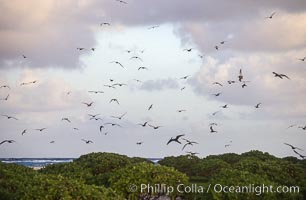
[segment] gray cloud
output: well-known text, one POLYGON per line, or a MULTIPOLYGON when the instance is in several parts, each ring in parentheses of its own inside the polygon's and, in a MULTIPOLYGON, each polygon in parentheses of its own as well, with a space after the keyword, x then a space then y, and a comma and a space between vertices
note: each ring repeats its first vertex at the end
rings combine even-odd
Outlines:
POLYGON ((149 80, 144 82, 139 88, 141 90, 153 91, 156 90, 173 89, 179 89, 179 84, 177 80, 170 78, 166 79, 149 80))

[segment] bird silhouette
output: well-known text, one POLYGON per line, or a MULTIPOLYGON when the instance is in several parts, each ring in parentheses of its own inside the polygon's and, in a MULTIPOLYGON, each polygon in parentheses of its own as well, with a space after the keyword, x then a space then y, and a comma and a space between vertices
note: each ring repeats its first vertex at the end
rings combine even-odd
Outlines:
POLYGON ((185 85, 184 88, 183 86, 180 90, 182 91, 186 89, 185 85))
POLYGON ((211 94, 217 97, 221 95, 221 92, 213 94, 211 94))
POLYGON ((12 116, 6 115, 1 115, 3 116, 7 118, 7 119, 11 119, 18 120, 17 118, 12 116))
POLYGON ((53 140, 54 141, 50 141, 50 144, 52 144, 56 142, 53 140))
POLYGON ((273 12, 272 14, 264 18, 268 19, 272 19, 273 17, 276 13, 277 12, 273 12))
POLYGON ((213 85, 218 85, 222 87, 223 85, 222 84, 218 82, 214 82, 213 85))
POLYGON ((241 82, 243 78, 242 71, 242 69, 240 69, 238 78, 239 80, 239 82, 241 82))
POLYGON ((228 104, 226 104, 224 105, 219 107, 225 108, 228 108, 228 104))
POLYGON ((298 59, 299 60, 304 62, 306 59, 306 57, 298 59))
POLYGON ((140 67, 139 66, 138 71, 141 70, 148 70, 148 68, 146 67, 140 67))
POLYGON ((259 103, 255 105, 255 108, 260 108, 258 107, 262 104, 260 103, 259 103))
POLYGON ((11 89, 10 88, 10 86, 8 85, 2 85, 1 87, 0 85, 0 89, 3 88, 11 89))
POLYGON ((27 129, 24 129, 21 134, 22 135, 24 135, 27 131, 27 129))
POLYGON ((120 66, 125 69, 124 67, 120 62, 116 61, 113 61, 109 63, 114 63, 120 66))
POLYGON ((122 0, 115 0, 118 2, 123 4, 127 4, 127 2, 122 0))
POLYGON ((209 126, 218 126, 218 124, 214 122, 212 123, 210 123, 209 126))
POLYGON ((99 129, 101 133, 103 131, 101 130, 105 127, 102 125, 100 125, 99 129))
POLYGON ((294 124, 289 126, 288 125, 287 129, 297 126, 298 125, 294 124))
POLYGON ((81 102, 81 103, 86 105, 87 107, 91 107, 92 106, 94 102, 86 103, 88 102, 81 102))
POLYGON ((214 130, 212 126, 210 126, 210 133, 216 133, 218 132, 214 130))
POLYGON ((10 95, 9 93, 5 98, 4 98, 0 100, 7 101, 10 95))
POLYGON ((27 57, 28 56, 22 55, 22 56, 25 60, 27 57))
POLYGON ((182 143, 179 141, 180 137, 182 137, 186 135, 184 134, 180 134, 182 135, 177 135, 175 138, 171 137, 167 143, 168 146, 171 142, 176 142, 180 144, 182 143))
POLYGON ((122 126, 116 123, 106 123, 103 125, 108 125, 115 126, 122 127, 122 126))
POLYGON ((115 102, 119 105, 119 101, 116 99, 112 99, 108 102, 110 103, 115 102))
POLYGON ((149 30, 151 29, 155 29, 161 26, 157 25, 153 25, 155 26, 152 26, 148 28, 149 30))
POLYGON ((139 83, 142 83, 142 81, 138 79, 132 79, 135 81, 139 83))
POLYGON ((221 41, 220 44, 224 44, 228 41, 221 41))
POLYGON ((232 80, 230 80, 226 82, 228 82, 228 84, 234 84, 236 82, 232 80))
POLYGON ((176 111, 180 113, 182 112, 185 112, 187 110, 183 109, 181 109, 179 110, 176 111))
POLYGON ((278 78, 283 79, 283 77, 288 78, 286 79, 290 79, 287 75, 283 74, 275 73, 277 72, 272 72, 274 75, 274 77, 280 77, 278 78))
POLYGON ((111 116, 112 118, 116 118, 120 120, 128 113, 126 112, 120 116, 111 116))
POLYGON ((305 156, 294 150, 293 149, 294 153, 295 153, 301 157, 302 159, 306 158, 306 156, 305 156))
POLYGON ((107 22, 104 22, 100 23, 100 26, 106 26, 104 25, 110 26, 111 24, 107 22))
POLYGON ((121 83, 116 83, 111 86, 117 86, 122 87, 123 86, 127 86, 127 84, 121 83))
POLYGON ((87 91, 90 93, 98 94, 99 93, 105 93, 102 91, 87 91))
POLYGON ((181 79, 185 79, 185 80, 190 76, 188 75, 180 78, 181 79))
POLYGON ((161 128, 163 126, 154 126, 149 124, 149 126, 156 130, 157 129, 161 128))
POLYGON ((190 49, 183 49, 183 51, 191 52, 193 48, 188 48, 190 49))
POLYGON ((91 117, 91 118, 95 118, 101 114, 89 114, 87 115, 91 117))
POLYGON ((0 146, 1 145, 5 143, 13 143, 17 141, 11 140, 2 140, 4 141, 0 142, 0 146))
POLYGON ((136 56, 134 56, 129 59, 131 60, 132 59, 136 59, 142 61, 143 63, 143 61, 140 57, 136 56))
POLYGON ((41 132, 45 130, 46 129, 48 128, 42 128, 38 129, 34 129, 41 132))
POLYGON ((116 89, 113 85, 104 85, 104 86, 109 88, 116 89))
POLYGON ((149 122, 151 121, 147 121, 142 124, 141 123, 137 125, 143 126, 141 127, 145 127, 146 126, 148 122, 149 122))
POLYGON ((306 130, 306 126, 300 126, 297 128, 302 128, 300 129, 306 130))
POLYGON ((78 47, 77 50, 82 51, 82 50, 86 50, 86 49, 82 47, 78 47))
POLYGON ((194 156, 200 153, 195 152, 187 151, 184 153, 186 153, 190 156, 194 156))
POLYGON ((153 108, 153 104, 151 104, 148 108, 148 110, 151 110, 153 108))
POLYGON ((70 123, 72 122, 67 118, 62 118, 61 121, 66 121, 70 123))
POLYGON ((211 114, 214 116, 220 111, 216 111, 211 114))
POLYGON ((215 48, 218 52, 219 49, 219 46, 216 45, 215 48))
POLYGON ((303 150, 290 144, 286 143, 284 143, 285 145, 290 146, 292 150, 296 150, 295 149, 303 151, 303 150))
POLYGON ((83 140, 86 144, 93 143, 93 141, 89 140, 82 139, 82 142, 83 140))
POLYGON ((140 145, 144 144, 142 143, 144 142, 138 142, 135 144, 140 145))
POLYGON ((189 145, 193 146, 193 144, 199 144, 197 142, 188 140, 184 138, 181 138, 186 141, 186 142, 183 147, 182 150, 183 151, 187 145, 189 145))

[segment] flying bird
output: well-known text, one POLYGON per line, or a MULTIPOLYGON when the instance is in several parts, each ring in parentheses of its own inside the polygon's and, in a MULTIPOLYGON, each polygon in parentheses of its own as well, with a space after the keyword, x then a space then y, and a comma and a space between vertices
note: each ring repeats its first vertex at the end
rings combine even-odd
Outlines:
POLYGON ((182 91, 187 88, 185 86, 180 89, 182 91))
POLYGON ((180 78, 181 79, 185 79, 185 80, 190 76, 188 75, 180 78))
POLYGON ((22 56, 24 59, 28 57, 24 55, 23 55, 22 56))
POLYGON ((232 84, 236 82, 235 81, 229 80, 228 82, 227 80, 228 84, 232 84))
POLYGON ((212 123, 210 123, 209 126, 218 126, 218 124, 214 122, 212 123))
POLYGON ((10 88, 8 85, 2 85, 1 87, 0 85, 0 89, 3 88, 11 89, 10 88))
POLYGON ((146 67, 140 67, 139 66, 138 71, 142 69, 144 70, 148 70, 148 68, 146 67))
POLYGON ((149 30, 151 29, 155 29, 161 26, 157 25, 153 25, 155 26, 152 26, 148 28, 149 30))
POLYGON ((187 152, 184 153, 186 153, 190 156, 195 156, 195 155, 200 153, 195 152, 185 151, 187 152))
POLYGON ((214 116, 220 111, 215 111, 217 112, 213 112, 212 115, 214 116))
POLYGON ((283 77, 288 78, 286 79, 290 79, 287 75, 283 74, 275 73, 277 72, 272 72, 274 75, 274 77, 280 77, 278 78, 283 79, 283 77))
POLYGON ((78 47, 80 48, 77 48, 77 50, 82 51, 82 50, 86 50, 86 49, 82 47, 78 47))
POLYGON ((288 129, 298 125, 294 124, 289 126, 286 128, 288 129))
POLYGON ((191 52, 193 48, 188 48, 190 49, 183 49, 183 51, 191 52))
POLYGON ((9 93, 5 98, 1 99, 2 100, 7 101, 10 95, 9 93))
POLYGON ((120 3, 127 4, 127 2, 122 0, 115 0, 120 3))
POLYGON ((133 59, 137 59, 141 61, 143 61, 140 57, 136 56, 134 56, 130 58, 130 60, 133 59))
POLYGON ((149 124, 149 126, 156 130, 157 129, 158 129, 163 126, 154 126, 149 124))
POLYGON ((81 102, 81 103, 86 105, 87 107, 91 107, 92 106, 94 102, 87 103, 85 102, 81 102))
POLYGON ((116 118, 120 120, 128 113, 126 111, 125 113, 118 117, 119 116, 111 116, 112 118, 116 118))
POLYGON ((215 48, 218 52, 219 49, 219 46, 216 45, 215 48))
POLYGON ((2 140, 4 141, 0 142, 0 146, 1 145, 7 142, 8 143, 13 143, 17 141, 11 140, 2 140))
POLYGON ((193 144, 199 144, 197 142, 188 140, 184 138, 181 138, 186 141, 186 142, 183 147, 182 150, 184 150, 187 145, 189 145, 193 146, 193 144))
POLYGON ((302 155, 298 152, 294 150, 293 149, 294 153, 295 153, 301 157, 302 159, 306 158, 306 156, 302 155))
POLYGON ((101 133, 103 131, 101 130, 105 127, 102 125, 100 125, 99 129, 101 133))
POLYGON ((104 25, 110 26, 111 24, 107 22, 104 22, 100 23, 100 26, 106 26, 104 25))
POLYGON ((110 103, 115 102, 119 105, 119 101, 116 99, 112 99, 108 102, 110 103))
POLYGON ((187 110, 183 109, 181 109, 179 110, 176 111, 180 113, 182 112, 185 112, 187 110))
POLYGON ((34 129, 41 132, 45 130, 46 129, 48 128, 42 128, 38 129, 34 129))
POLYGON ((240 69, 238 78, 239 80, 239 82, 241 82, 243 78, 242 71, 242 69, 240 69))
POLYGON ((153 108, 153 104, 151 104, 148 109, 149 110, 151 110, 153 108))
POLYGON ((93 141, 89 140, 82 139, 82 142, 83 140, 86 144, 93 143, 93 141))
POLYGON ((70 123, 72 122, 67 118, 62 118, 61 121, 66 121, 70 123))
POLYGON ((151 121, 147 121, 142 124, 141 123, 137 125, 143 126, 141 127, 145 127, 146 126, 148 122, 149 122, 151 121))
POLYGON ((264 18, 268 19, 272 19, 273 17, 276 13, 277 12, 273 12, 272 14, 264 18))
POLYGON ((306 126, 300 126, 297 128, 302 128, 300 129, 306 130, 306 126))
POLYGON ((221 92, 213 94, 211 94, 217 97, 221 95, 221 92))
POLYGON ((228 108, 228 104, 224 104, 226 105, 220 106, 223 108, 228 108))
POLYGON ((114 63, 120 66, 125 69, 124 67, 120 62, 116 61, 113 61, 109 63, 114 63))
POLYGON ((221 41, 220 44, 224 44, 228 41, 221 41))
POLYGON ((27 131, 27 129, 24 129, 21 134, 22 135, 24 135, 27 131))
POLYGON ((11 119, 18 120, 16 117, 5 115, 1 115, 8 118, 6 119, 11 119))
POLYGON ((103 125, 108 125, 121 127, 122 126, 116 123, 106 123, 103 125))
POLYGON ((98 94, 99 93, 105 93, 102 91, 87 91, 90 93, 98 94))
POLYGON ((138 142, 135 144, 140 145, 144 144, 142 143, 144 142, 138 142))
POLYGON ((262 104, 260 103, 259 103, 255 105, 255 108, 260 108, 258 107, 262 104))
POLYGON ((170 140, 169 138, 169 141, 167 143, 168 146, 171 142, 176 142, 180 144, 182 143, 179 141, 180 137, 182 137, 186 135, 184 134, 180 134, 182 135, 177 135, 174 139, 172 136, 170 140))
POLYGON ((214 85, 218 85, 222 87, 223 85, 222 84, 218 82, 214 82, 213 85, 216 84, 214 85))
POLYGON ((103 85, 106 87, 116 89, 113 85, 103 85))
POLYGON ((51 144, 55 143, 54 139, 53 141, 50 141, 51 144))
POLYGON ((212 126, 210 126, 210 133, 216 133, 218 132, 214 130, 212 126))
POLYGON ((304 62, 306 59, 306 57, 298 59, 299 60, 304 62))
POLYGON ((99 115, 101 114, 88 114, 88 116, 92 117, 90 118, 95 118, 99 115))
POLYGON ((295 149, 303 151, 303 150, 290 144, 286 143, 284 143, 285 145, 290 146, 292 150, 296 150, 295 149))
POLYGON ((116 83, 111 86, 117 86, 122 87, 123 86, 127 86, 127 84, 121 83, 116 83))

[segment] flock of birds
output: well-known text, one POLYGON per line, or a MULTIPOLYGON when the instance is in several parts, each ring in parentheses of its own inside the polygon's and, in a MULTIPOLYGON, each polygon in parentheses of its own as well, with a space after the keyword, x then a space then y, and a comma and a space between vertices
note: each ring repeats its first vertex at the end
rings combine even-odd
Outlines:
MULTIPOLYGON (((182 145, 181 151, 185 150, 188 146, 192 146, 200 143, 191 140, 185 137, 185 134, 180 134, 170 138, 166 144, 167 145, 174 143, 182 145)), ((116 127, 121 127, 119 122, 125 118, 128 112, 124 112, 122 115, 116 116, 113 115, 109 117, 118 120, 115 122, 109 122, 99 125, 99 131, 105 135, 108 135, 107 126, 116 127)), ((241 84, 241 88, 245 88, 250 81, 245 80, 245 78, 242 69, 240 69, 236 79, 227 81, 227 84, 241 84)), ((164 126, 159 125, 155 125, 151 124, 151 120, 136 124, 142 127, 150 127, 156 130, 164 126)), ((128 86, 124 83, 115 83, 113 79, 109 79, 110 83, 103 86, 114 89, 117 87, 128 86)), ((287 143, 283 143, 290 147, 293 151, 296 154, 303 159, 306 157, 298 151, 304 151, 300 148, 287 143)), ((216 127, 219 125, 215 122, 209 123, 209 132, 213 134, 218 132, 216 127)), ((277 72, 272 72, 272 74, 275 78, 284 79, 284 78, 290 80, 290 78, 285 74, 277 72)), ((98 116, 101 114, 88 114, 89 120, 102 121, 101 117, 98 116)), ((32 80, 34 81, 20 83, 20 87, 29 86, 38 83, 38 80, 32 80)), ((213 47, 218 52, 222 47, 222 45, 226 45, 227 41, 222 41, 213 47)), ((97 49, 92 48, 79 47, 75 49, 78 51, 94 51, 97 49)), ((116 65, 121 68, 126 69, 124 65, 118 61, 114 60, 108 63, 116 65)), ((9 120, 19 120, 17 117, 6 114, 1 115, 9 120)), ((6 143, 10 144, 16 142, 15 140, 6 139, 0 142, 0 146, 6 143)), ((91 107, 96 103, 93 101, 89 102, 79 102, 87 107, 91 107)), ((143 63, 143 59, 139 56, 131 56, 129 60, 137 60, 143 63)), ((105 92, 101 90, 89 90, 88 93, 98 94, 102 94, 105 92)), ((295 124, 290 126, 287 128, 297 127, 303 130, 306 130, 306 126, 299 126, 295 124)), ((223 87, 224 83, 218 82, 216 81, 211 84, 219 87, 223 87)), ((113 98, 108 103, 114 103, 120 105, 119 99, 113 98)), ((94 141, 87 139, 80 139, 86 144, 94 143, 94 141)), ((61 121, 71 123, 72 120, 66 117, 62 117, 61 121)), ((187 48, 182 50, 187 53, 192 52, 196 48, 187 48)), ((33 129, 36 131, 43 132, 48 128, 46 127, 33 129)), ((1 85, 0 89, 5 89, 9 90, 11 89, 9 85, 1 85)), ((8 93, 5 97, 0 99, 2 101, 9 101, 10 97, 8 93)), ((102 22, 99 26, 111 26, 111 23, 107 22, 102 22)), ((156 29, 160 27, 159 25, 155 25, 148 28, 148 30, 152 30, 156 29)), ((263 103, 258 102, 254 107, 255 109, 259 109, 263 103)), ((266 19, 271 19, 275 16, 276 12, 273 12, 272 14, 266 17, 266 19)), ((220 106, 221 109, 225 109, 229 108, 229 104, 225 104, 220 106)), ((216 98, 222 95, 222 92, 210 94, 216 97, 216 98)), ((147 108, 147 112, 153 109, 155 105, 151 104, 147 108)), ((187 151, 185 152, 190 155, 194 155, 198 154, 197 152, 187 151)), ((148 68, 142 66, 138 68, 138 71, 143 70, 148 70, 148 68)), ((187 80, 191 75, 187 75, 178 79, 187 80)), ((231 146, 232 142, 233 141, 229 141, 229 143, 225 144, 224 147, 227 148, 231 146)), ((20 132, 22 136, 27 133, 28 129, 25 129, 20 132)), ((127 2, 122 0, 115 0, 120 3, 127 4, 127 2)), ((181 113, 187 111, 184 109, 180 109, 176 112, 181 113)), ((220 110, 220 109, 212 113, 212 116, 215 116, 220 110)), ((22 55, 22 59, 29 59, 27 55, 22 55)), ((306 60, 306 57, 297 59, 303 62, 306 60)), ((135 145, 141 145, 145 142, 139 141, 135 145)), ((133 80, 139 83, 142 83, 142 81, 137 79, 133 80)), ((76 127, 72 127, 76 132, 80 129, 76 127)), ((198 54, 201 59, 206 55, 198 54)), ((127 53, 132 53, 132 50, 126 50, 127 53)), ((186 87, 185 86, 179 89, 183 91, 186 87)), ((69 91, 65 94, 70 95, 72 91, 69 91)), ((53 139, 50 143, 56 143, 53 139)), ((144 53, 143 49, 140 53, 144 53)))

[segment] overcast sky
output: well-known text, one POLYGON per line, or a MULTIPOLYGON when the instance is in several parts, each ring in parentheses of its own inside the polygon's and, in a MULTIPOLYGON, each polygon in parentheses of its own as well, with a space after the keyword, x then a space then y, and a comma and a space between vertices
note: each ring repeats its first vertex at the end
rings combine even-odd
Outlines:
POLYGON ((86 153, 103 151, 143 157, 160 157, 185 154, 185 151, 198 152, 200 157, 231 152, 240 153, 252 150, 261 150, 277 156, 296 156, 284 142, 306 149, 306 131, 298 127, 306 127, 306 61, 298 60, 306 57, 306 0, 261 0, 257 1, 247 0, 192 0, 188 1, 182 0, 126 0, 126 4, 113 0, 43 0, 15 1, 5 0, 0 2, 0 11, 2 15, 0 22, 0 86, 9 85, 10 89, 4 87, 0 88, 0 115, 15 116, 18 120, 0 117, 0 140, 16 140, 11 144, 5 143, 0 146, 0 157, 77 157, 86 153), (166 145, 169 139, 180 134, 185 134, 184 138, 200 143, 182 149, 184 142, 181 138, 182 145, 174 142, 166 145), (247 86, 243 88, 238 78, 240 68, 247 86), (156 130, 148 126, 144 127, 137 125, 146 121, 153 126, 162 126, 156 130), (274 77, 273 72, 285 74, 291 79, 274 77), (98 114, 102 120, 90 120, 89 114, 98 114), (104 86, 124 82, 122 87, 109 88, 104 86), (209 123, 219 124, 213 128, 218 133, 210 133, 209 123), (119 123, 121 127, 106 125, 104 123, 119 123), (90 108, 80 102, 92 102, 93 104, 90 108), (88 93, 93 90, 105 92, 101 94, 88 93), (120 116, 126 113, 121 120, 110 116, 120 116), (108 103, 114 98, 118 99, 119 105, 115 102, 108 103), (94 141, 88 145, 81 139, 94 141), (35 84, 19 85, 37 80, 35 84), (100 125, 105 125, 101 134, 99 130, 100 125), (71 123, 60 119, 68 117, 71 123), (111 61, 119 61, 123 66, 116 64, 111 61), (48 128, 41 132, 34 129, 48 128), (223 86, 212 84, 219 81, 223 86), (131 59, 134 55, 142 59, 131 59), (211 94, 222 93, 217 97, 211 94), (85 48, 82 52, 76 48, 85 48), (147 110, 152 103, 152 110, 147 110), (226 103, 229 108, 222 108, 226 103), (230 80, 236 83, 227 84, 230 80), (254 107, 261 102, 259 108, 254 107), (288 129, 289 125, 297 125, 288 129), (101 23, 111 23, 102 26, 101 23), (26 129, 26 134, 20 134, 26 129), (273 13, 272 19, 268 18, 273 13), (218 111, 216 115, 211 114, 218 111))

